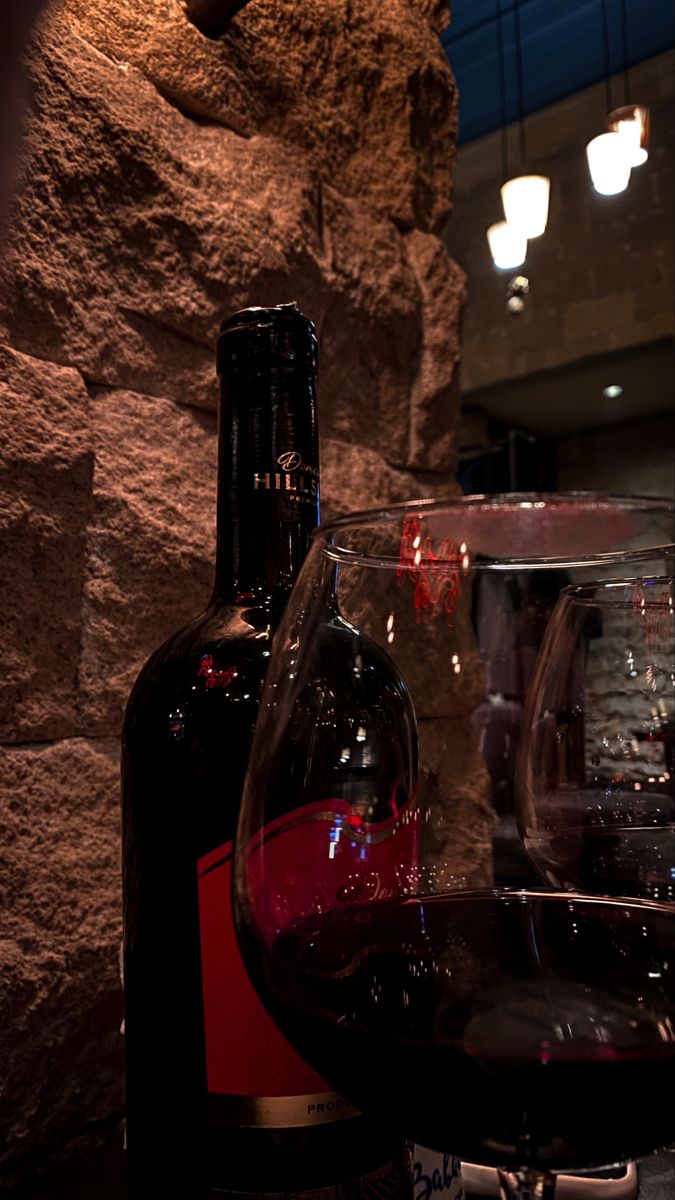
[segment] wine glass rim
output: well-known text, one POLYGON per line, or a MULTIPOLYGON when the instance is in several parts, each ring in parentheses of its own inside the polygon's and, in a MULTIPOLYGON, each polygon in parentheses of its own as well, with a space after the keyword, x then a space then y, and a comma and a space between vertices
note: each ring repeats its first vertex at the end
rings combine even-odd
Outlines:
MULTIPOLYGON (((326 557, 338 563, 386 569, 417 570, 415 564, 401 563, 399 556, 375 554, 352 549, 339 543, 342 532, 373 526, 384 527, 399 521, 407 515, 430 516, 482 508, 506 510, 519 508, 523 510, 553 508, 564 505, 592 504, 625 512, 635 511, 675 514, 675 502, 668 497, 628 495, 586 491, 544 492, 479 493, 440 500, 432 498, 400 502, 378 508, 360 510, 346 514, 319 526, 313 535, 315 542, 320 544, 326 557)), ((522 556, 496 557, 482 556, 480 563, 463 563, 463 572, 506 571, 514 569, 539 570, 610 565, 621 562, 630 563, 655 555, 671 556, 675 554, 675 542, 670 541, 629 550, 617 549, 588 555, 522 556)), ((435 559, 435 566, 442 567, 445 560, 435 559)), ((453 559, 446 564, 457 566, 453 559)))
MULTIPOLYGON (((671 587, 675 586, 675 575, 651 574, 643 576, 628 576, 607 580, 592 581, 582 584, 569 585, 560 590, 560 598, 568 598, 577 604, 595 607, 603 603, 631 607, 636 601, 634 596, 624 600, 612 598, 611 592, 623 592, 628 588, 671 587), (607 600, 597 598, 599 592, 609 596, 607 600)), ((661 598, 647 602, 669 607, 661 598)))

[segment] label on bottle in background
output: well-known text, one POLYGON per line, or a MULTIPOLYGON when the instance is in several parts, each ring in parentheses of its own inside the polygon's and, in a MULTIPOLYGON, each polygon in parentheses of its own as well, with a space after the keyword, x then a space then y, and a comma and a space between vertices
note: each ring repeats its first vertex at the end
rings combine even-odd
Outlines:
MULTIPOLYGON (((258 998, 242 961, 236 937, 231 906, 232 852, 231 841, 198 860, 198 876, 207 1073, 211 1118, 217 1124, 272 1127, 300 1127, 358 1116, 356 1109, 332 1091, 291 1047, 258 998)), ((411 874, 418 859, 418 811, 412 804, 383 823, 365 825, 348 802, 336 800, 309 805, 269 824, 251 841, 248 858, 249 894, 256 899, 256 917, 261 932, 272 940, 293 920, 321 909, 399 895, 412 888, 411 874)))
POLYGON ((460 1159, 445 1152, 438 1152, 416 1144, 413 1151, 412 1180, 412 1200, 435 1200, 435 1196, 442 1200, 464 1200, 460 1159))

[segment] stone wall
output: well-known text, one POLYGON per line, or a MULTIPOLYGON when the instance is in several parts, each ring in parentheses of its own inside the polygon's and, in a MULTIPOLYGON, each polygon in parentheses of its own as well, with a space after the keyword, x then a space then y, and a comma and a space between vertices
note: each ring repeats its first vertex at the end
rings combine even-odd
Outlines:
POLYGON ((214 541, 216 398, 212 347, 220 318, 240 306, 295 300, 318 324, 321 343, 320 407, 324 490, 328 512, 452 489, 458 397, 458 326, 465 279, 437 236, 450 213, 456 93, 438 38, 448 5, 435 0, 254 0, 216 41, 196 31, 178 0, 64 1, 51 9, 29 58, 31 107, 20 186, 3 252, 0 321, 0 528, 5 584, 0 691, 2 839, 6 854, 0 1039, 6 1086, 0 1145, 7 1180, 85 1138, 106 1136, 121 1114, 120 1004, 116 954, 120 934, 117 742, 125 696, 142 661, 164 637, 202 607, 209 593, 214 541))

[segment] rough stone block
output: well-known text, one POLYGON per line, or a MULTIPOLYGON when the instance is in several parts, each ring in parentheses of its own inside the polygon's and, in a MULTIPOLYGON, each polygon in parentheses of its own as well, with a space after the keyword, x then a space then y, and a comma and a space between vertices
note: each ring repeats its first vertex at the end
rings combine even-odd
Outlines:
POLYGON ((376 450, 387 461, 400 468, 407 464, 411 398, 418 372, 419 350, 423 328, 422 299, 417 279, 405 259, 403 238, 389 221, 376 221, 363 209, 327 188, 323 189, 324 234, 324 277, 328 290, 320 299, 316 314, 320 337, 320 365, 319 388, 321 430, 323 434, 376 450))
POLYGON ((3 670, 0 682, 0 741, 25 741, 68 736, 76 730, 77 674, 80 640, 80 615, 86 528, 90 505, 93 457, 88 426, 88 396, 79 373, 0 347, 0 537, 2 545, 3 593, 0 639, 3 670))
POLYGON ((256 133, 270 134, 307 150, 315 167, 343 193, 357 198, 372 210, 403 225, 439 229, 450 212, 454 142, 457 128, 457 97, 454 81, 436 31, 443 25, 443 5, 435 0, 355 0, 323 0, 309 5, 302 0, 257 0, 243 9, 217 39, 201 36, 177 0, 148 0, 142 5, 126 0, 96 6, 87 0, 67 0, 67 12, 76 29, 105 53, 140 69, 162 93, 192 116, 210 118, 246 136, 256 133))
POLYGON ((411 398, 409 466, 451 473, 456 465, 460 399, 459 374, 461 313, 466 297, 466 275, 448 255, 442 242, 435 236, 416 230, 408 235, 405 242, 407 258, 417 280, 421 298, 422 328, 419 350, 419 362, 411 398))
POLYGON ((438 495, 446 495, 457 486, 445 477, 400 470, 392 467, 375 451, 347 441, 328 438, 321 440, 321 507, 322 521, 328 521, 355 511, 438 495))
POLYGON ((375 449, 394 466, 407 466, 410 454, 410 407, 412 394, 415 467, 448 465, 451 441, 434 419, 442 408, 453 406, 454 349, 446 366, 434 362, 461 298, 462 284, 435 242, 410 241, 410 262, 397 228, 322 183, 308 156, 293 144, 269 137, 242 138, 218 126, 197 125, 170 106, 135 68, 111 62, 70 32, 60 17, 45 30, 33 58, 34 112, 24 179, 12 234, 13 253, 4 269, 4 323, 7 339, 19 348, 79 368, 89 383, 115 386, 205 407, 216 407, 213 344, 221 318, 242 305, 295 299, 317 323, 322 338, 321 415, 323 433, 375 449))
POLYGON ((92 398, 92 426, 96 457, 92 522, 89 535, 84 596, 82 658, 80 672, 82 727, 86 732, 113 733, 119 729, 124 705, 135 677, 145 660, 171 633, 197 615, 207 604, 212 583, 215 546, 216 416, 133 393, 96 389, 92 398))
POLYGON ((34 1154, 36 1143, 44 1151, 77 1136, 86 1122, 90 1130, 121 1111, 121 999, 118 969, 118 949, 121 932, 119 876, 118 746, 115 741, 73 739, 53 744, 0 748, 0 821, 2 826, 3 940, 0 946, 0 1050, 7 1101, 1 1111, 0 1164, 12 1157, 12 1170, 20 1171, 22 1155, 34 1154))

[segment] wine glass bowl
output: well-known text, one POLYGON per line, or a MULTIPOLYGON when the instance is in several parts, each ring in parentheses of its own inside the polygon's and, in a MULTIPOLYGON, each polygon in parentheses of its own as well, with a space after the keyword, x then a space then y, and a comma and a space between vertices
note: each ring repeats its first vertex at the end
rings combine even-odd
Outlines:
POLYGON ((518 819, 524 846, 534 867, 549 886, 674 902, 675 898, 675 771, 673 761, 675 730, 675 626, 673 576, 660 576, 586 584, 565 589, 549 625, 530 687, 518 773, 518 819))
POLYGON ((381 1112, 409 1137, 440 1150, 450 1145, 467 1159, 498 1167, 573 1170, 637 1157, 672 1138, 673 1114, 662 1103, 675 1081, 675 991, 671 977, 675 944, 675 914, 668 906, 541 891, 500 892, 492 889, 366 902, 301 920, 274 942, 268 970, 272 1010, 294 1045, 360 1109, 381 1112))
POLYGON ((652 898, 629 901, 538 888, 527 862, 514 865, 503 845, 513 822, 513 787, 525 692, 561 588, 599 577, 660 574, 672 567, 672 505, 591 497, 514 497, 411 504, 344 519, 318 531, 276 636, 252 751, 237 836, 235 905, 241 949, 257 990, 291 1043, 348 1100, 424 1144, 517 1173, 587 1168, 650 1151, 673 1135, 657 1091, 675 1085, 675 909, 652 898))

